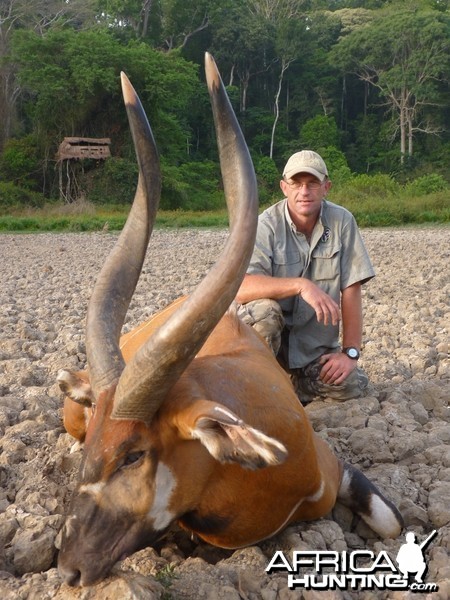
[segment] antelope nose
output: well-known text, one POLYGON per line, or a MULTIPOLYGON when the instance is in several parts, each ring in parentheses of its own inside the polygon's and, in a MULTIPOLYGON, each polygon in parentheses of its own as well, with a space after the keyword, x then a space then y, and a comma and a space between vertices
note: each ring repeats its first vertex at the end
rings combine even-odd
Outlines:
POLYGON ((58 571, 61 577, 66 584, 72 587, 77 587, 81 585, 81 574, 80 570, 64 567, 60 565, 58 567, 58 571))

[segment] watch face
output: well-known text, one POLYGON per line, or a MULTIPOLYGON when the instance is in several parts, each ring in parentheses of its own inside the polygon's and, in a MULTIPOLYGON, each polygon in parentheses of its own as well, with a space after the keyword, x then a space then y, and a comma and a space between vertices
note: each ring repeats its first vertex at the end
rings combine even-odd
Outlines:
POLYGON ((355 359, 359 357, 359 353, 357 349, 355 348, 348 348, 346 351, 347 354, 350 358, 355 359))

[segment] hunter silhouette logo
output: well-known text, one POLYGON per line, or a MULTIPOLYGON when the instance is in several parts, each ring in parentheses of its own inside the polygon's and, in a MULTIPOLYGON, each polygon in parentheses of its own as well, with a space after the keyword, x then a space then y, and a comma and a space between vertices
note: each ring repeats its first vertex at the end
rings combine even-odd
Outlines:
POLYGON ((415 573, 415 581, 419 583, 423 583, 423 579, 428 568, 424 558, 424 550, 434 538, 437 534, 437 530, 433 530, 429 536, 419 545, 416 541, 416 535, 412 532, 408 532, 405 537, 406 543, 401 546, 397 555, 396 560, 400 570, 408 581, 411 575, 415 573))
POLYGON ((413 593, 420 592, 438 592, 439 586, 435 583, 423 582, 428 567, 424 555, 425 550, 438 533, 434 529, 422 543, 417 543, 415 532, 408 532, 405 537, 406 543, 402 544, 394 561, 386 550, 382 550, 377 554, 370 550, 366 549, 339 552, 328 550, 311 551, 307 550, 297 551, 288 554, 277 550, 265 570, 269 574, 279 571, 288 572, 288 589, 323 590, 408 590, 413 593))

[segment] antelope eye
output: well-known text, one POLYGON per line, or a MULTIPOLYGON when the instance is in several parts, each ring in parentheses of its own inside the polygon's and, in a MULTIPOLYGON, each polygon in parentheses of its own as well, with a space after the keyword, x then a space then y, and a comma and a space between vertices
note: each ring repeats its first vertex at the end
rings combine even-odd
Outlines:
POLYGON ((122 467, 126 467, 134 465, 140 461, 144 456, 144 451, 136 451, 138 452, 134 452, 130 453, 126 456, 122 465, 122 467))

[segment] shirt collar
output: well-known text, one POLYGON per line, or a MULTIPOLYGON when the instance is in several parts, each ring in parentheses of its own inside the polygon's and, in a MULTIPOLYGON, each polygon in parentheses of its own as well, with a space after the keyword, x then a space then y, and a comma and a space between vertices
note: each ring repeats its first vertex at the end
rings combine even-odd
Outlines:
POLYGON ((286 197, 284 201, 285 202, 284 207, 285 218, 291 229, 294 233, 298 233, 295 225, 292 219, 288 209, 288 201, 286 197))
POLYGON ((326 218, 328 203, 326 199, 322 200, 321 208, 318 221, 319 222, 324 226, 328 223, 326 223, 326 218))

